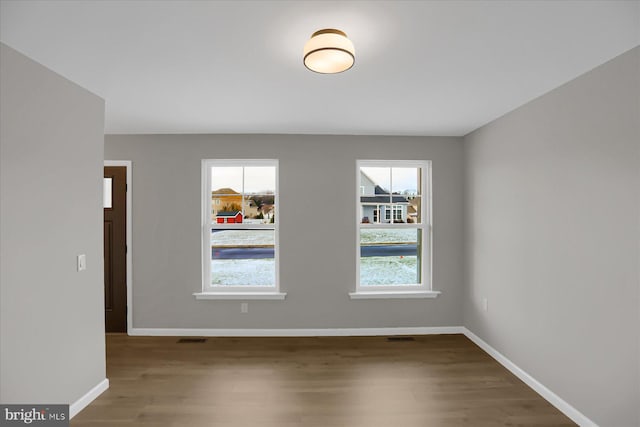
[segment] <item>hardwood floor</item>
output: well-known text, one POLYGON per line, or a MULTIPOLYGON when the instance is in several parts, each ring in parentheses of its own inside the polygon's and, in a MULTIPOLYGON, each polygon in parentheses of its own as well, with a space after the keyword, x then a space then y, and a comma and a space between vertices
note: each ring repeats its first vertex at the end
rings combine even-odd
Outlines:
POLYGON ((160 427, 213 426, 344 427, 535 426, 574 426, 574 423, 462 335, 415 336, 415 341, 389 341, 384 337, 254 338, 207 338, 205 343, 177 343, 177 337, 131 337, 124 335, 107 335, 107 374, 111 387, 70 422, 72 427, 149 426, 160 427))

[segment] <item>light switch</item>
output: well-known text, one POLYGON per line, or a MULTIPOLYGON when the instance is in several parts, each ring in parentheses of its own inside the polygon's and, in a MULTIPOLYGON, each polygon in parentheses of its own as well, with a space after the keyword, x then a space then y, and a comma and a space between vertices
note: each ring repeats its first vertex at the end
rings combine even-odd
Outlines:
POLYGON ((81 254, 77 256, 77 270, 78 272, 86 270, 86 256, 85 254, 81 254))

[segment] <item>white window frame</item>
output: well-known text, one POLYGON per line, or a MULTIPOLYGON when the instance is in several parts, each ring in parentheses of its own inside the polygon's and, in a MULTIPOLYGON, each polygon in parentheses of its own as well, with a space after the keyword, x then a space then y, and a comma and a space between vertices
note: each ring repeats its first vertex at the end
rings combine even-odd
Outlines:
MULTIPOLYGON (((432 184, 431 161, 425 160, 356 160, 356 169, 356 284, 355 291, 349 294, 351 299, 418 298, 436 298, 441 292, 433 290, 432 269, 433 254, 432 239, 432 184), (409 229, 421 230, 421 241, 419 245, 422 249, 420 270, 421 284, 396 285, 379 285, 361 286, 360 281, 360 238, 361 230, 370 228, 409 229), (361 223, 361 174, 359 170, 363 167, 382 167, 389 168, 400 167, 421 169, 421 223, 386 223, 382 222, 376 223, 361 223)), ((391 181, 389 190, 391 193, 393 184, 391 181)))
MULTIPOLYGON (((279 216, 274 223, 260 224, 234 223, 225 223, 219 224, 212 221, 211 171, 212 167, 243 167, 270 166, 276 168, 276 184, 274 202, 277 211, 279 207, 279 165, 277 159, 203 159, 201 165, 202 177, 201 188, 202 208, 201 229, 202 251, 201 255, 202 269, 202 291, 193 294, 198 299, 239 299, 243 300, 256 299, 285 299, 286 293, 280 292, 279 279, 279 216), (211 229, 266 229, 274 231, 274 246, 275 280, 274 286, 267 287, 263 286, 217 286, 211 285, 211 229)), ((244 202, 242 208, 244 218, 244 202)))

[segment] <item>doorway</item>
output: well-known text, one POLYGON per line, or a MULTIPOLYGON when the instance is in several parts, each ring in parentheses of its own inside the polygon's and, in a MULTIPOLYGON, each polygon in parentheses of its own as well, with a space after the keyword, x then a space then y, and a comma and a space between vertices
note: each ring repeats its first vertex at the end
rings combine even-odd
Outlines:
POLYGON ((105 331, 111 333, 127 333, 129 326, 129 280, 130 275, 128 239, 129 219, 128 215, 130 199, 128 195, 128 179, 130 171, 130 165, 113 164, 122 162, 105 162, 104 175, 103 209, 104 213, 103 227, 104 237, 104 293, 105 331))

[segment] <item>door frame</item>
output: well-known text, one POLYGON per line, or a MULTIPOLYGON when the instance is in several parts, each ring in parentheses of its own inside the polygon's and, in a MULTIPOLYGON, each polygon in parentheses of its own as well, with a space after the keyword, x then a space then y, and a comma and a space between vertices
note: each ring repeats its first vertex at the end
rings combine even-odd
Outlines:
POLYGON ((121 166, 126 167, 126 183, 127 187, 126 196, 126 243, 127 247, 126 260, 126 284, 127 306, 127 335, 132 335, 133 309, 132 290, 133 276, 132 255, 133 251, 132 238, 132 162, 127 160, 104 160, 103 167, 112 166, 121 166))

